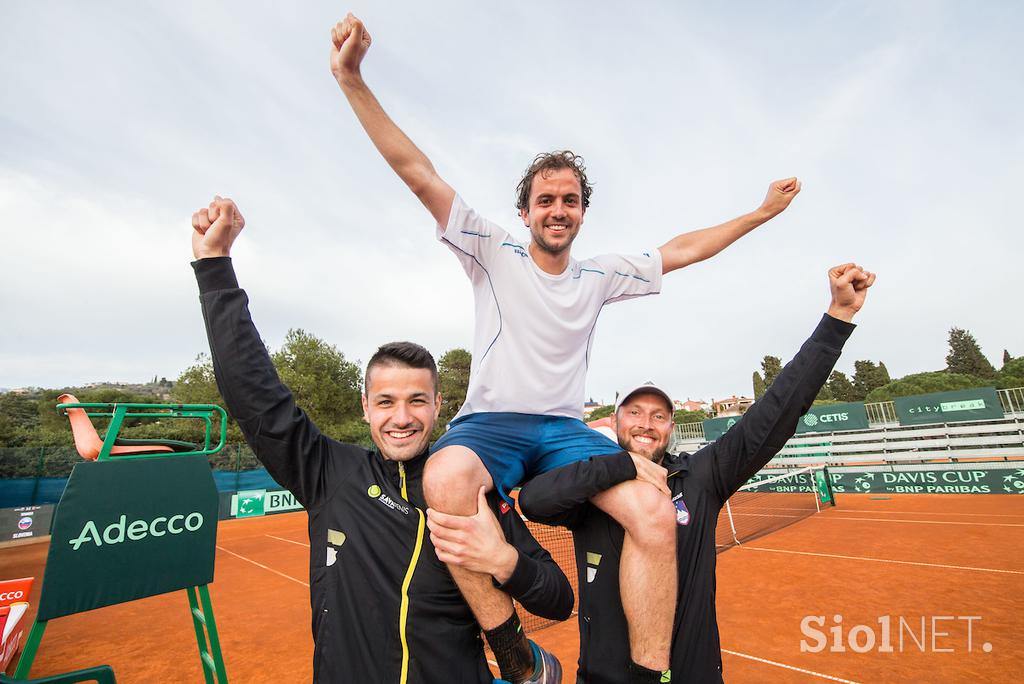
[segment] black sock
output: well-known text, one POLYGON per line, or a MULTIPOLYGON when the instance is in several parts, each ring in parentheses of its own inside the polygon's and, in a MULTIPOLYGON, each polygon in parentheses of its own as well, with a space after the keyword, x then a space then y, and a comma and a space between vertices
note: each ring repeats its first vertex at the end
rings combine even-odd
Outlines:
POLYGON ((484 631, 485 636, 498 664, 502 679, 515 683, 524 681, 533 675, 535 667, 532 649, 527 640, 515 609, 509 619, 494 629, 484 631))
POLYGON ((631 660, 629 667, 629 681, 633 684, 660 684, 662 673, 661 671, 652 670, 637 664, 631 660))

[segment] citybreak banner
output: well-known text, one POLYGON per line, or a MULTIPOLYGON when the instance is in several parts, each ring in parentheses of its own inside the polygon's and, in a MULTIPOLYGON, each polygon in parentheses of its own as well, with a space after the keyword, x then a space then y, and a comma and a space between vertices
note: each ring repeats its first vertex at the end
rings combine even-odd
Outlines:
POLYGON ((900 425, 912 425, 946 423, 992 419, 1000 419, 1005 416, 995 388, 988 387, 895 398, 893 402, 900 425))
POLYGON ((868 429, 869 425, 866 410, 862 402, 852 402, 850 403, 832 404, 813 407, 798 422, 796 433, 823 432, 831 432, 868 429))

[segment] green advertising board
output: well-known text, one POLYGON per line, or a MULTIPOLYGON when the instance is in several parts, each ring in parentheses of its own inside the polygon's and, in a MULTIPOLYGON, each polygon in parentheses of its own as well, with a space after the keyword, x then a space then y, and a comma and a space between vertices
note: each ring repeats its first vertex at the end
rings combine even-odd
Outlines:
POLYGON ((796 432, 797 434, 817 432, 832 432, 869 429, 869 425, 866 410, 862 401, 849 403, 831 404, 812 407, 798 422, 796 432))
POLYGON ((716 440, 720 437, 742 418, 742 416, 727 417, 708 419, 703 421, 704 436, 707 441, 712 441, 716 440))
POLYGON ((1024 468, 1006 469, 979 467, 968 469, 937 468, 908 471, 863 471, 851 470, 843 471, 829 470, 834 492, 839 493, 893 494, 1024 494, 1024 468))
POLYGON ((76 463, 55 514, 37 622, 193 586, 206 585, 213 580, 218 508, 218 496, 206 455, 140 459, 126 459, 76 463))
POLYGON ((896 414, 901 425, 934 424, 1004 418, 1004 413, 995 388, 988 387, 895 398, 894 403, 896 414))
MULTIPOLYGON (((831 432, 868 429, 869 425, 866 411, 863 402, 853 402, 849 403, 833 404, 812 407, 798 422, 796 433, 831 432)), ((734 416, 703 420, 704 435, 707 441, 714 441, 720 437, 742 418, 742 416, 734 416)))

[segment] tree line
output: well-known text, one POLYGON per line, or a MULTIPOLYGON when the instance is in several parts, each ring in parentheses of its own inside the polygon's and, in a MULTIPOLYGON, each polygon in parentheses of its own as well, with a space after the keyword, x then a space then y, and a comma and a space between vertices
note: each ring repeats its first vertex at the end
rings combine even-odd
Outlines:
MULTIPOLYGON (((818 394, 815 403, 830 403, 863 401, 868 403, 886 401, 899 397, 980 387, 1010 388, 1024 386, 1024 357, 1013 358, 1004 348, 1002 366, 998 371, 985 356, 973 335, 967 330, 954 327, 949 332, 946 368, 936 371, 910 374, 898 379, 892 379, 884 363, 867 360, 854 361, 854 372, 852 378, 839 371, 833 371, 826 384, 818 394)), ((780 357, 764 356, 760 371, 754 371, 752 378, 754 399, 760 399, 782 368, 780 357)))
MULTIPOLYGON (((327 436, 341 441, 369 446, 371 442, 369 430, 362 413, 363 370, 360 363, 351 361, 335 346, 302 329, 290 329, 280 348, 270 354, 280 379, 291 389, 297 404, 327 436)), ((169 390, 170 403, 225 405, 216 384, 212 362, 208 354, 203 353, 171 383, 164 379, 153 384, 150 393, 117 387, 44 389, 30 395, 13 393, 0 394, 0 447, 61 447, 73 445, 73 438, 67 418, 55 410, 58 395, 69 391, 82 403, 167 403, 155 397, 157 389, 165 393, 169 390)), ((438 384, 444 400, 433 438, 438 438, 465 400, 472 356, 465 348, 447 350, 438 360, 438 384)), ((133 419, 126 421, 120 436, 128 438, 202 440, 203 428, 198 421, 133 419)), ((228 443, 240 443, 243 439, 237 424, 229 416, 227 428, 228 443)), ((101 435, 108 420, 98 419, 94 421, 101 435)))
MULTIPOLYGON (((328 436, 345 442, 371 445, 369 430, 362 417, 360 397, 364 386, 361 363, 350 361, 337 347, 302 329, 289 330, 280 348, 270 354, 280 378, 291 388, 297 403, 328 436)), ((74 444, 67 419, 55 410, 57 396, 70 389, 81 402, 110 403, 156 403, 155 392, 169 393, 173 403, 224 404, 216 385, 211 359, 204 352, 172 382, 154 377, 153 394, 118 387, 45 389, 31 395, 11 393, 0 394, 0 447, 66 447, 74 444)), ((817 397, 817 402, 884 401, 895 397, 984 386, 1024 387, 1024 357, 1013 358, 1005 349, 1002 366, 998 371, 992 366, 969 331, 953 327, 950 331, 946 369, 913 374, 893 380, 883 362, 855 360, 853 377, 835 370, 817 397)), ((472 358, 470 352, 460 347, 446 351, 438 360, 439 389, 444 399, 433 439, 437 439, 465 401, 472 358)), ((126 437, 194 441, 202 437, 201 427, 194 421, 160 421, 128 420, 121 434, 126 437)), ((753 393, 758 400, 783 367, 779 356, 764 356, 760 371, 753 372, 753 393)), ((699 422, 710 416, 703 411, 675 411, 675 423, 699 422)), ((238 443, 243 440, 237 425, 229 418, 227 429, 228 441, 238 443)), ((610 415, 612 406, 598 408, 590 418, 610 415)), ((97 421, 97 428, 103 432, 104 421, 97 421)))

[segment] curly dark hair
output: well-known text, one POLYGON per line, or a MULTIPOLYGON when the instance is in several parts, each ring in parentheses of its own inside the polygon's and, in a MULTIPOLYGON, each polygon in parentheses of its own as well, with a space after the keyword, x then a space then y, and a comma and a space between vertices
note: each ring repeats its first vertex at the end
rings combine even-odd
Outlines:
POLYGON ((559 150, 548 153, 543 153, 536 156, 525 172, 517 187, 517 197, 516 206, 517 210, 528 209, 533 179, 538 173, 566 168, 571 169, 580 182, 582 194, 582 204, 584 209, 589 207, 590 199, 593 189, 587 178, 586 171, 583 158, 568 150, 559 150))
POLYGON ((437 368, 433 357, 428 350, 418 344, 410 342, 391 342, 378 348, 367 364, 364 380, 364 391, 368 387, 371 368, 378 366, 396 366, 430 370, 435 393, 437 389, 437 368))

